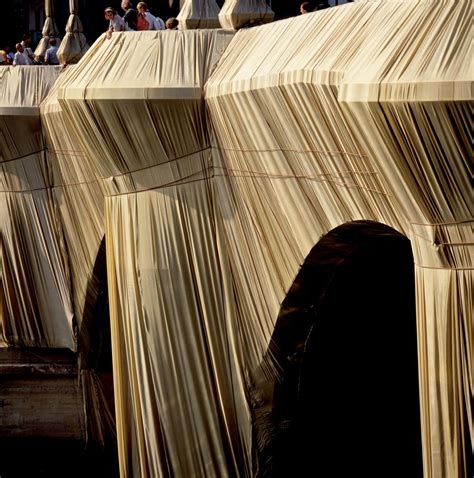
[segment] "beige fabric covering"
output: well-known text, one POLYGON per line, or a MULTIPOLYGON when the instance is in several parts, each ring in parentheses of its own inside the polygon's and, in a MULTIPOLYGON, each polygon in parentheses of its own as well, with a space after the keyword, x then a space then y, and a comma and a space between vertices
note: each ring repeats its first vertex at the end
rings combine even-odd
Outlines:
POLYGON ((58 52, 58 58, 61 64, 74 64, 78 62, 86 52, 89 47, 87 40, 83 32, 82 24, 78 16, 78 0, 69 0, 70 12, 66 27, 66 33, 60 46, 58 52))
MULTIPOLYGON (((223 197, 233 198, 232 219, 226 226, 227 244, 235 244, 229 253, 237 264, 232 276, 239 282, 237 303, 252 305, 241 318, 253 331, 251 337, 259 336, 256 329, 271 332, 273 318, 298 265, 321 235, 341 223, 361 218, 377 220, 404 232, 412 242, 416 265, 420 378, 425 476, 463 476, 466 472, 469 434, 473 438, 472 411, 473 386, 472 275, 472 197, 468 169, 471 153, 467 124, 472 96, 472 72, 469 13, 470 2, 388 2, 350 4, 237 34, 205 91, 217 137, 216 147, 223 153, 222 174, 231 178, 223 182, 219 204, 225 204, 223 197), (237 216, 243 225, 241 234, 235 226, 237 216), (245 283, 260 284, 250 289, 245 283), (251 320, 258 315, 258 326, 251 320)), ((263 348, 270 337, 260 334, 263 348)))
POLYGON ((179 24, 179 30, 214 28, 220 28, 220 25, 218 15, 220 10, 215 0, 185 0, 177 17, 179 24))
POLYGON ((256 470, 252 447, 254 427, 249 390, 269 343, 281 303, 306 256, 323 235, 341 224, 365 218, 388 225, 410 238, 415 259, 417 315, 424 472, 426 478, 466 475, 468 442, 473 443, 472 211, 470 123, 472 87, 470 4, 469 0, 390 1, 349 4, 234 33, 221 30, 119 33, 98 39, 75 69, 68 68, 41 108, 47 152, 39 139, 38 105, 55 80, 56 69, 2 69, 0 118, 2 183, 0 210, 0 318, 2 343, 75 347, 71 331, 72 307, 79 323, 87 318, 87 288, 103 230, 106 238, 118 442, 121 476, 252 476, 256 470), (20 139, 15 134, 19 129, 36 133, 20 139), (19 329, 16 343, 8 330, 19 329))
POLYGON ((7 345, 39 347, 65 347, 75 351, 76 346, 73 330, 73 314, 70 290, 70 277, 64 240, 51 191, 51 178, 41 134, 39 105, 56 80, 59 72, 57 67, 19 67, 0 68, 0 128, 2 140, 0 144, 0 166, 1 170, 0 195, 0 309, 0 343, 7 345))
POLYGON ((225 475, 229 473, 249 474, 250 432, 242 388, 233 390, 233 372, 228 357, 224 318, 226 301, 220 285, 221 265, 216 256, 215 226, 208 180, 211 154, 202 87, 233 35, 217 30, 184 32, 144 32, 115 34, 92 50, 59 90, 59 104, 75 120, 88 156, 94 159, 107 191, 105 214, 110 300, 112 320, 117 428, 122 476, 166 476, 169 472, 181 476, 225 475), (119 61, 122 47, 132 52, 130 62, 119 61), (190 234, 196 225, 200 231, 195 243, 190 234), (192 370, 199 370, 200 379, 194 380, 192 370), (235 410, 232 395, 241 403, 235 410), (144 330, 142 319, 149 323, 144 330), (98 111, 104 122, 94 115, 98 111))
POLYGON ((59 37, 59 31, 54 20, 54 9, 52 0, 45 0, 45 21, 42 32, 42 37, 36 48, 34 53, 36 60, 43 62, 45 57, 46 51, 49 47, 49 42, 50 38, 55 38, 57 42, 57 46, 60 46, 61 41, 59 37))

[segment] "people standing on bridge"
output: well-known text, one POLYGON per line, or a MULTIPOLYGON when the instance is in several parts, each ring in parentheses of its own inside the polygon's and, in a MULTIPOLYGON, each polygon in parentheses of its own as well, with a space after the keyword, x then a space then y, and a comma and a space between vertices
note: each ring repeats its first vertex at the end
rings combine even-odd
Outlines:
POLYGON ((121 31, 125 31, 125 23, 123 20, 113 8, 109 7, 104 10, 105 19, 109 20, 109 26, 107 32, 107 38, 110 39, 113 32, 121 31))
POLYGON ((137 11, 133 7, 133 3, 127 0, 123 0, 121 4, 121 8, 125 13, 123 17, 123 21, 124 21, 126 26, 126 30, 131 31, 137 31, 137 11))
POLYGON ((146 30, 165 30, 165 23, 160 17, 156 17, 149 12, 147 4, 144 2, 139 2, 137 5, 138 18, 137 19, 137 28, 139 31, 146 30))
POLYGON ((22 44, 17 42, 16 47, 16 52, 14 56, 13 65, 13 66, 22 65, 29 65, 27 55, 24 54, 24 48, 22 44))
POLYGON ((49 41, 50 47, 46 50, 45 57, 45 63, 51 65, 59 65, 59 61, 57 55, 58 48, 57 46, 57 42, 55 38, 51 38, 49 41))
POLYGON ((21 44, 23 48, 23 55, 26 57, 28 66, 29 65, 33 65, 34 63, 34 55, 30 45, 32 40, 31 36, 28 32, 22 36, 24 37, 23 38, 21 44))

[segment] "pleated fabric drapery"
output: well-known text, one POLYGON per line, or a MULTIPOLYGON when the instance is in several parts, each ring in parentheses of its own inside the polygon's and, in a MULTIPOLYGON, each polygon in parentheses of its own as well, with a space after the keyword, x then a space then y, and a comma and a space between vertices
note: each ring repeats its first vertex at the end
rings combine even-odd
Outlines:
POLYGON ((102 257, 104 236, 104 196, 105 192, 102 181, 98 179, 95 163, 86 155, 82 144, 83 138, 77 136, 75 128, 63 111, 58 101, 58 91, 69 76, 74 73, 75 65, 71 65, 62 70, 60 76, 40 107, 45 150, 51 172, 51 193, 57 206, 56 211, 63 230, 71 278, 71 291, 78 330, 78 364, 86 417, 87 437, 87 446, 91 449, 104 449, 108 452, 116 446, 114 409, 113 400, 112 371, 104 366, 103 349, 108 349, 104 341, 109 340, 109 336, 102 336, 104 323, 108 318, 104 309, 107 305, 104 279, 105 261, 102 257))
MULTIPOLYGON (((472 404, 474 395, 473 344, 473 215, 474 207, 469 167, 472 156, 471 134, 466 123, 472 101, 472 59, 471 32, 471 5, 467 2, 424 2, 405 9, 397 23, 404 26, 400 32, 406 38, 417 38, 411 43, 382 38, 364 53, 365 64, 371 58, 371 68, 362 68, 363 58, 349 79, 343 82, 339 98, 353 120, 354 132, 368 142, 371 156, 384 159, 379 165, 400 202, 409 225, 406 233, 412 242, 416 275, 418 341, 424 460, 425 476, 465 476, 472 451, 467 445, 474 437, 472 404), (404 56, 399 53, 403 45, 404 56)), ((393 23, 398 15, 393 5, 389 17, 393 23)))
POLYGON ((236 30, 240 28, 259 25, 271 22, 274 17, 274 13, 271 9, 270 5, 264 0, 226 0, 220 11, 219 16, 220 25, 226 29, 236 30))
POLYGON ((46 52, 49 47, 49 40, 52 38, 56 39, 57 43, 57 46, 60 46, 61 41, 59 37, 59 31, 54 20, 54 7, 53 0, 45 0, 45 21, 42 32, 42 37, 36 48, 34 53, 36 60, 43 62, 46 52))
POLYGON ((179 30, 197 29, 220 28, 220 25, 218 15, 220 10, 215 0, 185 0, 177 17, 179 24, 179 30))
POLYGON ((234 387, 241 379, 233 368, 235 349, 230 332, 232 313, 229 285, 223 287, 221 278, 228 263, 218 257, 211 181, 212 161, 202 87, 233 35, 216 29, 196 32, 144 32, 116 34, 87 56, 59 90, 59 103, 81 132, 87 155, 97 159, 98 174, 106 189, 105 209, 107 261, 111 314, 117 429, 121 472, 123 476, 218 476, 250 474, 251 431, 243 386, 234 387), (130 61, 124 66, 117 55, 123 47, 130 52, 130 61))
POLYGON ((81 139, 75 133, 74 126, 63 111, 58 101, 58 91, 67 77, 72 74, 75 66, 71 64, 61 75, 40 107, 46 153, 51 170, 52 180, 52 192, 62 224, 66 243, 68 247, 68 259, 70 264, 75 314, 80 328, 83 319, 94 320, 87 315, 92 313, 95 293, 89 289, 94 282, 92 274, 99 249, 104 236, 104 191, 102 182, 97 179, 95 164, 91 163, 81 143, 81 139), (85 300, 91 301, 88 305, 85 300))
MULTIPOLYGON (((73 307, 82 331, 87 335, 88 300, 94 301, 94 263, 105 230, 119 457, 121 476, 254 476, 259 470, 254 451, 267 437, 255 424, 255 381, 279 376, 269 364, 259 377, 282 301, 307 254, 325 233, 344 223, 364 219, 389 225, 411 239, 416 269, 416 290, 424 473, 426 477, 462 476, 467 473, 468 443, 473 441, 472 300, 472 191, 468 182, 471 159, 469 121, 472 102, 470 3, 466 0, 358 2, 234 33, 220 30, 114 33, 109 41, 101 36, 75 68, 67 68, 41 108, 45 144, 41 139, 38 106, 57 77, 57 69, 9 68, 0 71, 0 113, 2 186, 0 209, 0 331, 2 344, 65 346, 74 348, 71 325, 73 307)), ((101 379, 86 365, 83 375, 90 414, 103 406, 101 379)), ((114 423, 106 408, 92 419, 97 435, 108 433, 98 422, 114 423)))
POLYGON ((51 172, 45 152, 40 124, 39 105, 55 82, 59 72, 58 67, 3 67, 0 71, 0 129, 2 140, 0 146, 1 187, 0 198, 0 293, 2 306, 0 320, 0 342, 3 346, 64 347, 75 351, 76 345, 73 329, 73 313, 70 292, 70 274, 62 229, 58 221, 56 206, 51 193, 51 172))
POLYGON ((89 48, 86 37, 83 33, 83 27, 78 15, 78 0, 69 0, 70 14, 66 26, 66 34, 63 39, 58 51, 58 58, 61 64, 73 64, 78 62, 83 56, 89 48))
POLYGON ((319 236, 339 224, 362 217, 377 220, 405 233, 412 242, 416 265, 418 335, 424 474, 430 477, 466 475, 473 435, 472 304, 472 190, 468 181, 471 152, 468 123, 472 101, 472 65, 465 58, 471 58, 469 2, 407 2, 361 2, 238 33, 206 87, 206 98, 216 135, 216 148, 222 152, 224 176, 218 204, 233 196, 236 212, 225 228, 231 257, 238 261, 232 276, 241 282, 237 303, 248 302, 249 312, 238 319, 238 323, 246 320, 254 338, 266 323, 266 335, 256 349, 268 342, 277 305, 289 283, 289 279, 319 236), (236 216, 245 226, 237 240, 236 216), (274 306, 254 309, 261 301, 274 306), (251 317, 259 316, 259 325, 254 324, 251 317), (247 288, 247 284, 259 283, 259 287, 247 288))
POLYGON ((257 368, 269 343, 280 304, 303 260, 320 237, 340 224, 364 218, 385 223, 398 230, 405 230, 404 218, 398 214, 398 205, 378 167, 368 155, 364 143, 356 140, 346 121, 337 97, 337 83, 356 59, 347 50, 358 51, 367 37, 367 19, 377 14, 377 6, 373 4, 353 9, 329 9, 328 13, 311 15, 310 19, 296 18, 237 33, 235 38, 206 86, 206 99, 215 135, 215 180, 226 239, 226 246, 230 249, 238 310, 242 311, 238 321, 246 332, 242 347, 247 347, 246 359, 251 369, 257 368), (279 43, 291 36, 294 40, 283 48, 278 48, 279 43))

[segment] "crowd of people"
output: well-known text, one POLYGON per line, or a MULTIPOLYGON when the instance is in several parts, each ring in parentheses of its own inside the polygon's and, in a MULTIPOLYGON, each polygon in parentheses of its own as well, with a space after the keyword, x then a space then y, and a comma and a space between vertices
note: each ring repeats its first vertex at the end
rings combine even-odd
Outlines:
POLYGON ((59 61, 57 55, 58 48, 56 39, 52 38, 49 41, 49 47, 46 52, 44 59, 40 60, 36 58, 31 47, 31 43, 32 39, 30 34, 24 34, 21 42, 17 43, 15 46, 16 52, 14 53, 11 51, 9 46, 6 46, 2 49, 0 49, 0 65, 26 65, 43 64, 58 65, 59 61))
MULTIPOLYGON (((152 15, 145 2, 139 2, 135 8, 131 1, 127 0, 121 1, 121 7, 124 16, 120 16, 114 8, 109 7, 104 10, 104 17, 109 23, 106 35, 109 39, 113 32, 124 31, 165 30, 177 30, 179 23, 175 17, 168 18, 165 23, 160 17, 152 15)), ((0 65, 31 65, 36 64, 59 65, 59 60, 57 55, 58 47, 56 38, 49 38, 49 47, 46 51, 44 59, 35 57, 31 47, 31 35, 25 33, 21 42, 15 45, 16 53, 11 52, 9 45, 0 50, 0 65)), ((315 3, 312 1, 306 1, 300 4, 300 13, 304 14, 323 9, 328 8, 330 4, 326 1, 315 3)))
MULTIPOLYGON (((136 10, 130 1, 122 0, 121 7, 125 14, 122 17, 111 7, 105 9, 104 14, 109 23, 107 34, 108 39, 114 31, 130 31, 153 30, 177 30, 179 22, 175 17, 168 18, 165 23, 160 17, 152 15, 145 2, 138 2, 136 10)), ((15 52, 11 51, 10 46, 6 46, 0 50, 0 66, 11 65, 35 65, 39 64, 54 65, 59 65, 58 53, 58 46, 56 38, 49 38, 49 47, 46 51, 44 58, 35 57, 34 53, 31 47, 32 39, 31 35, 27 33, 23 36, 22 41, 15 45, 15 52)))
POLYGON ((168 18, 165 23, 160 17, 152 15, 145 2, 138 2, 136 10, 133 6, 132 2, 125 0, 121 4, 124 15, 121 17, 116 10, 111 7, 105 8, 104 13, 105 19, 109 21, 109 26, 107 32, 107 37, 110 38, 113 32, 122 31, 164 30, 177 30, 179 23, 175 17, 168 18))
POLYGON ((0 65, 32 65, 36 64, 59 65, 59 62, 57 54, 58 48, 56 38, 49 38, 49 47, 46 51, 44 59, 36 58, 31 47, 31 43, 32 39, 30 34, 24 34, 21 42, 17 43, 15 46, 16 52, 12 53, 9 46, 5 46, 4 49, 0 50, 0 65))

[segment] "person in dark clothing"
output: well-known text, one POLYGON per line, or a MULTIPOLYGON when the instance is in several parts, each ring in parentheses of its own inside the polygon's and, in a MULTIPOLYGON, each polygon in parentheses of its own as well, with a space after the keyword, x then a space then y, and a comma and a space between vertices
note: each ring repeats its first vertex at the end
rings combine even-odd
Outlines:
POLYGON ((133 4, 127 0, 122 0, 121 7, 125 12, 123 19, 125 23, 128 30, 132 30, 137 31, 137 11, 133 8, 133 4))

